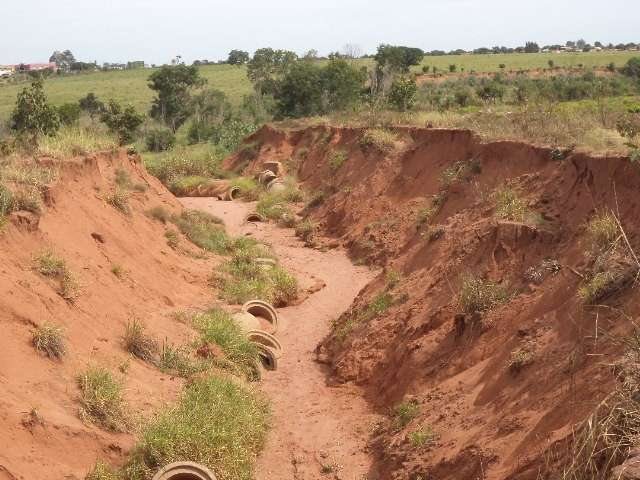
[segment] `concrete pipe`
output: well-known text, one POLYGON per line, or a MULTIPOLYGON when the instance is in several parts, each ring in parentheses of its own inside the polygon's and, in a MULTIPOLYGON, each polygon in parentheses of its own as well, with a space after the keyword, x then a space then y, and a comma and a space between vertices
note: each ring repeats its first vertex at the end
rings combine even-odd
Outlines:
POLYGON ((273 172, 276 176, 280 176, 282 175, 284 171, 281 162, 275 161, 267 161, 262 164, 264 169, 273 172))
POLYGON ((265 320, 271 324, 271 330, 267 333, 274 334, 277 332, 279 320, 278 315, 274 307, 266 302, 258 300, 251 300, 243 305, 242 310, 254 316, 265 320))
POLYGON ((283 353, 283 349, 281 344, 277 338, 270 334, 264 331, 260 330, 254 330, 247 332, 247 337, 251 342, 265 346, 270 348, 273 352, 276 358, 280 358, 283 353))
POLYGON ((152 480, 217 480, 215 475, 207 468, 194 462, 176 462, 166 466, 156 473, 152 480))
POLYGON ((259 318, 257 318, 252 314, 245 311, 241 311, 234 314, 232 316, 235 321, 241 328, 245 332, 247 332, 255 330, 259 330, 262 326, 259 318))
POLYGON ((240 187, 236 186, 231 186, 226 192, 224 198, 224 200, 229 201, 236 200, 234 199, 238 198, 241 193, 241 191, 240 187))
POLYGON ((274 179, 274 180, 270 182, 267 186, 267 190, 271 192, 276 193, 285 191, 287 187, 286 186, 282 181, 278 179, 274 179))
POLYGON ((275 180, 277 176, 275 173, 270 170, 265 170, 258 175, 258 179, 259 183, 263 185, 267 185, 271 182, 275 180))
POLYGON ((258 355, 264 368, 272 371, 277 370, 278 366, 278 358, 274 351, 270 348, 264 345, 260 344, 256 344, 258 351, 258 355))
POLYGON ((247 214, 245 218, 245 223, 252 222, 265 222, 265 218, 264 216, 257 212, 252 212, 248 214, 247 214))

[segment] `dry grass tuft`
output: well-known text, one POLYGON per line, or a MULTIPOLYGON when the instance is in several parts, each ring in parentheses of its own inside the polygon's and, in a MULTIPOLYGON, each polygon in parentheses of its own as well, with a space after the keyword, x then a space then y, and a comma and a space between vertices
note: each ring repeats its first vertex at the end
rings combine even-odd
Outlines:
POLYGON ((45 324, 37 328, 32 337, 32 343, 35 349, 51 359, 60 360, 66 353, 66 343, 64 337, 62 328, 46 322, 45 324))
POLYGON ((506 302, 510 296, 507 290, 498 284, 483 279, 472 275, 468 275, 463 278, 462 286, 458 297, 458 301, 463 311, 467 313, 484 312, 492 309, 502 303, 506 302))
POLYGON ((79 375, 77 379, 81 392, 81 416, 111 431, 121 431, 125 428, 127 423, 126 406, 122 394, 122 384, 114 378, 112 374, 107 369, 100 367, 91 367, 79 375))
POLYGON ((153 364, 156 363, 156 356, 158 352, 158 345, 157 341, 146 334, 145 330, 145 326, 136 319, 134 319, 126 324, 125 331, 123 338, 123 343, 125 350, 141 360, 146 361, 153 364))

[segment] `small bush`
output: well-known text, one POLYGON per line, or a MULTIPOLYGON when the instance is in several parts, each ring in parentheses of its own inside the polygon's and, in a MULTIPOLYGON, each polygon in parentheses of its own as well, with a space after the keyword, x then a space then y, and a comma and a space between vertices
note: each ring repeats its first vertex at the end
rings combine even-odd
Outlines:
POLYGON ((122 394, 122 384, 114 378, 107 369, 100 367, 90 367, 77 378, 81 393, 81 416, 109 430, 120 431, 126 426, 126 409, 122 394))
POLYGON ((76 103, 67 103, 62 105, 57 108, 57 113, 60 120, 61 124, 66 126, 70 126, 78 124, 81 110, 79 105, 76 103))
POLYGON ((149 217, 164 224, 166 224, 171 218, 171 213, 165 208, 161 206, 157 206, 150 209, 146 212, 149 217))
POLYGON ((617 220, 611 212, 599 212, 590 220, 587 226, 587 234, 592 246, 596 250, 606 250, 612 247, 613 245, 620 236, 617 220))
POLYGON ((171 149, 175 144, 176 138, 173 132, 169 129, 153 129, 146 134, 145 141, 148 150, 152 152, 162 152, 171 149))
POLYGON ((438 437, 434 431, 431 426, 426 425, 426 426, 423 425, 418 429, 410 433, 408 437, 410 443, 412 447, 417 448, 421 448, 434 442, 438 437))
POLYGON ((331 170, 335 171, 339 170, 346 161, 347 161, 348 157, 347 153, 344 151, 334 151, 331 155, 329 163, 331 170))
POLYGON ((35 258, 36 266, 39 273, 48 277, 61 277, 65 273, 67 269, 65 261, 57 256, 51 251, 45 251, 35 258))
POLYGON ((136 318, 126 324, 125 331, 123 338, 123 345, 126 351, 140 359, 151 363, 155 363, 156 355, 158 351, 158 345, 156 340, 148 336, 145 332, 145 327, 136 318))
POLYGON ((508 364, 508 369, 512 374, 516 374, 520 372, 523 368, 533 362, 533 353, 525 349, 519 349, 511 352, 508 364))
POLYGON ((416 402, 412 401, 407 401, 409 402, 404 402, 398 405, 394 408, 392 417, 394 426, 399 429, 404 427, 408 425, 411 421, 419 415, 420 411, 420 407, 416 402))
POLYGON ((360 140, 360 145, 365 148, 372 148, 384 153, 392 153, 395 149, 397 138, 394 132, 384 129, 368 129, 363 135, 360 140))
POLYGON ((129 204, 129 193, 124 189, 120 187, 116 187, 113 193, 108 195, 106 198, 107 203, 115 208, 125 215, 131 215, 131 210, 129 204))
MULTIPOLYGON (((232 380, 221 378, 208 378, 195 381, 189 385, 179 401, 156 416, 143 428, 142 435, 133 458, 125 468, 129 472, 154 471, 167 464, 177 461, 193 461, 208 466, 219 480, 245 480, 252 477, 252 462, 264 444, 269 423, 269 410, 266 402, 257 394, 242 387, 232 380)), ((140 478, 130 474, 128 478, 140 478)))
POLYGON ((64 338, 62 329, 60 327, 47 323, 37 328, 32 337, 32 343, 35 349, 52 359, 61 359, 66 353, 66 343, 64 338))
POLYGON ((488 311, 507 300, 509 296, 508 292, 501 286, 490 281, 486 281, 481 278, 469 275, 464 277, 458 300, 460 305, 464 312, 471 313, 488 311))

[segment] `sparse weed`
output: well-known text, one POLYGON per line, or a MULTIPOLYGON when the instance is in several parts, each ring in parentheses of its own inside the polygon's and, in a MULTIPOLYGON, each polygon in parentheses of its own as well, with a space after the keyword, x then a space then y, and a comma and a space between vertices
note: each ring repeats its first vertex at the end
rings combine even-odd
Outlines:
POLYGON ((158 345, 157 341, 146 334, 145 330, 145 326, 136 319, 134 319, 126 324, 125 331, 123 338, 123 345, 125 350, 141 360, 152 363, 156 363, 156 356, 158 352, 158 345))
POLYGON ((438 436, 430 425, 424 425, 415 430, 409 433, 408 438, 410 443, 413 448, 421 448, 430 444, 434 442, 438 437, 438 436))
POLYGON ((309 209, 315 208, 323 204, 326 199, 327 195, 326 192, 322 191, 318 191, 318 192, 313 193, 306 205, 306 208, 309 209))
POLYGON ((41 274, 48 277, 61 277, 67 269, 65 261, 57 256, 52 251, 48 250, 43 252, 35 258, 37 271, 41 274))
POLYGON ((401 429, 408 425, 412 420, 418 416, 420 412, 420 408, 418 404, 414 401, 407 401, 401 403, 395 407, 393 411, 392 418, 393 424, 396 429, 401 429))
POLYGON ((115 263, 111 265, 111 270, 112 274, 116 276, 117 278, 121 279, 125 278, 127 272, 126 270, 122 265, 115 263))
POLYGON ((533 362, 534 356, 532 352, 526 349, 518 349, 511 352, 510 357, 508 363, 508 368, 511 373, 515 375, 519 373, 523 368, 527 366, 533 362))
POLYGON ((295 232, 298 237, 308 244, 313 242, 318 229, 318 225, 310 219, 306 219, 295 224, 295 232))
POLYGON ((80 296, 81 292, 81 285, 75 274, 71 270, 66 270, 63 275, 60 281, 60 295, 66 300, 72 302, 80 296))
POLYGON ((179 233, 175 230, 171 229, 169 229, 164 234, 167 241, 167 245, 173 249, 175 249, 179 246, 180 238, 179 233))
POLYGON ((120 187, 116 187, 112 194, 107 195, 106 199, 107 203, 114 207, 122 213, 126 215, 131 215, 131 210, 129 204, 129 193, 125 190, 120 187))
POLYGON ((123 480, 120 474, 105 463, 101 461, 98 461, 91 472, 90 472, 85 476, 85 480, 123 480))
POLYGON ((495 215, 499 218, 510 221, 521 222, 525 222, 530 219, 531 219, 532 215, 525 201, 521 199, 515 191, 508 187, 499 190, 495 195, 496 200, 495 215))
POLYGON ((36 186, 29 185, 18 187, 13 194, 13 210, 19 210, 28 211, 39 215, 42 211, 42 203, 41 192, 36 186))
POLYGON ((385 278, 386 278, 387 289, 390 290, 394 288, 398 285, 399 285, 403 277, 401 273, 397 271, 391 269, 386 272, 385 278))
POLYGON ((616 285, 619 278, 614 272, 608 271, 599 272, 594 275, 579 287, 578 292, 578 296, 585 304, 590 305, 603 298, 608 294, 612 292, 616 285))
POLYGON ((458 297, 458 301, 463 311, 467 313, 484 312, 490 310, 498 305, 507 301, 509 297, 508 292, 501 286, 497 284, 472 275, 466 275, 463 279, 461 289, 458 297))
POLYGON ((160 353, 159 366, 163 372, 175 374, 179 376, 187 378, 199 372, 206 370, 208 366, 205 362, 193 360, 190 356, 187 347, 174 347, 164 342, 160 353))
POLYGON ((390 153, 395 150, 397 138, 396 134, 390 130, 378 128, 370 129, 365 131, 360 140, 361 147, 366 148, 372 148, 383 153, 390 153))
POLYGON ((46 323, 37 328, 32 337, 32 343, 35 349, 48 357, 52 359, 61 359, 66 353, 66 344, 63 333, 63 330, 59 327, 49 323, 46 323))
POLYGON ((240 386, 232 380, 223 378, 207 378, 194 381, 189 384, 179 401, 153 417, 143 429, 141 439, 129 464, 124 467, 128 478, 142 480, 140 472, 153 472, 161 466, 177 461, 188 459, 206 466, 221 480, 245 480, 252 477, 252 462, 264 443, 269 423, 269 410, 266 401, 255 392, 240 386))
POLYGON ((151 218, 164 224, 166 224, 171 218, 171 213, 165 208, 161 206, 157 206, 147 210, 146 214, 151 218))
POLYGON ((81 391, 81 416, 109 430, 120 431, 126 426, 126 408, 122 393, 122 384, 114 378, 112 374, 105 368, 93 366, 78 376, 77 380, 81 391))
POLYGON ((342 166, 347 160, 348 156, 346 152, 341 150, 331 152, 329 163, 331 170, 335 171, 339 170, 342 166))

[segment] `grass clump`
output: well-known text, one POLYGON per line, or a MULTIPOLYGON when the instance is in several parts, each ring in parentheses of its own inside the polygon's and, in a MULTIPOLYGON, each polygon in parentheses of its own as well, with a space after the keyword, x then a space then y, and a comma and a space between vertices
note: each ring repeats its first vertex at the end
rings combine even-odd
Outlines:
POLYGON ((65 299, 71 301, 75 300, 81 294, 81 286, 75 274, 67 266, 65 261, 57 256, 51 251, 45 251, 35 258, 36 268, 38 272, 44 276, 53 278, 59 281, 59 288, 58 293, 65 299))
POLYGON ((464 276, 458 299, 459 304, 464 312, 468 313, 483 312, 490 310, 502 303, 506 302, 509 297, 508 292, 501 286, 495 283, 470 275, 464 276))
POLYGON ((348 158, 347 152, 340 150, 332 152, 329 161, 329 165, 332 171, 336 171, 340 169, 347 160, 348 158))
POLYGON ((290 217, 293 218, 293 213, 288 204, 298 200, 295 200, 299 198, 290 188, 288 191, 275 193, 269 192, 263 195, 256 206, 256 211, 265 217, 271 220, 280 220, 286 217, 290 217))
POLYGON ((193 360, 190 355, 188 347, 173 347, 165 342, 162 347, 159 360, 159 367, 163 372, 177 375, 186 378, 188 378, 197 373, 207 370, 209 366, 206 362, 193 360))
POLYGON ((209 251, 219 254, 225 254, 230 252, 233 246, 233 242, 228 236, 224 229, 222 220, 214 216, 198 210, 184 210, 181 215, 173 218, 173 221, 183 234, 193 243, 203 249, 209 251))
POLYGON ((296 236, 303 240, 304 242, 308 244, 312 243, 314 239, 318 229, 318 225, 310 219, 306 219, 295 224, 295 232, 296 236))
POLYGON ((395 133, 389 130, 380 128, 376 128, 372 129, 369 129, 365 131, 360 140, 360 145, 364 148, 372 148, 383 153, 390 153, 395 150, 397 138, 395 133))
POLYGON ((610 212, 599 212, 590 220, 587 226, 587 234, 594 250, 605 250, 611 248, 620 236, 618 224, 614 215, 610 212))
POLYGON ((171 217, 171 213, 165 208, 161 206, 156 206, 146 211, 147 216, 155 220, 164 224, 170 221, 171 217))
POLYGON ((65 355, 67 350, 62 328, 46 322, 45 324, 37 328, 32 337, 32 344, 36 350, 40 352, 49 358, 59 360, 65 355))
POLYGON ((59 159, 64 159, 87 154, 87 153, 113 149, 119 146, 118 139, 113 135, 103 130, 96 128, 83 128, 76 126, 68 126, 59 130, 55 136, 42 136, 38 142, 38 153, 43 156, 48 156, 59 159))
POLYGON ((438 437, 431 426, 427 425, 423 425, 418 429, 412 432, 408 435, 409 442, 413 448, 421 448, 430 444, 434 442, 438 437))
POLYGON ((128 191, 120 187, 116 187, 113 193, 107 195, 106 200, 107 203, 115 208, 125 215, 130 215, 131 213, 129 202, 129 195, 128 191))
POLYGON ((511 352, 510 357, 508 363, 508 368, 511 373, 515 375, 519 373, 522 369, 533 362, 534 355, 531 351, 524 349, 518 349, 511 352))
POLYGON ((189 175, 187 176, 182 176, 174 178, 168 183, 167 187, 175 196, 187 196, 197 191, 198 187, 210 185, 211 181, 211 178, 197 175, 189 175))
POLYGON ((176 230, 170 229, 164 233, 167 243, 167 245, 173 249, 177 248, 180 242, 180 238, 179 234, 176 230))
POLYGON ((122 279, 126 276, 127 272, 125 268, 122 265, 115 263, 111 265, 111 273, 117 277, 117 278, 122 279))
POLYGON ((529 209, 526 202, 518 196, 518 195, 513 189, 506 187, 497 192, 495 196, 496 202, 495 215, 499 218, 510 221, 521 222, 525 222, 531 219, 532 213, 529 209))
POLYGON ((420 412, 420 408, 418 404, 414 401, 407 401, 401 403, 394 408, 392 415, 392 421, 395 428, 399 429, 403 428, 409 424, 412 420, 418 416, 420 412))
POLYGON ((113 470, 110 466, 105 463, 101 461, 98 461, 92 470, 85 476, 85 480, 122 480, 122 476, 118 472, 113 470))
POLYGON ((143 428, 142 436, 132 460, 125 468, 131 480, 141 480, 145 477, 139 472, 151 473, 165 465, 177 461, 192 461, 208 466, 219 480, 247 480, 252 478, 252 462, 264 444, 269 424, 269 410, 266 401, 256 393, 240 386, 230 379, 218 378, 207 378, 194 381, 188 386, 179 401, 157 415, 143 428))
POLYGON ((616 285, 618 277, 613 271, 604 271, 602 272, 598 272, 581 285, 578 290, 578 296, 586 305, 593 304, 598 300, 604 297, 612 291, 612 287, 616 285))
POLYGON ((231 303, 240 304, 252 299, 261 299, 277 306, 285 306, 297 297, 298 287, 296 279, 280 266, 265 268, 254 260, 264 255, 261 249, 252 248, 237 251, 230 259, 222 264, 213 279, 215 284, 220 288, 222 298, 231 303))
POLYGON ((248 177, 237 177, 233 179, 232 178, 230 186, 231 188, 236 187, 240 190, 240 197, 248 201, 255 201, 259 199, 264 189, 252 178, 248 177))
POLYGON ((215 308, 205 312, 194 316, 192 323, 195 329, 199 332, 200 336, 199 342, 202 344, 213 343, 219 346, 224 353, 226 359, 236 365, 239 370, 249 377, 253 376, 256 363, 258 359, 258 351, 255 345, 249 341, 241 328, 230 314, 219 308, 215 308))
MULTIPOLYGON (((386 291, 375 296, 364 308, 354 312, 349 312, 344 320, 339 320, 335 321, 333 326, 335 331, 336 336, 340 341, 344 340, 355 327, 362 322, 369 321, 381 315, 385 312, 393 305, 394 301, 392 294, 386 291)), ((393 288, 388 286, 388 289, 393 288)))
POLYGON ((136 319, 134 319, 126 324, 125 331, 123 338, 123 345, 126 351, 140 359, 151 363, 155 363, 156 355, 158 351, 158 345, 156 340, 147 335, 145 326, 136 319))
POLYGON ((458 161, 444 170, 440 176, 440 182, 445 189, 449 187, 458 181, 468 176, 473 173, 480 173, 481 169, 479 161, 475 159, 464 161, 458 161))
POLYGON ((79 375, 77 379, 81 392, 81 416, 111 431, 122 431, 126 425, 126 408, 122 393, 123 388, 121 382, 117 381, 109 371, 102 367, 89 367, 86 371, 79 375))

